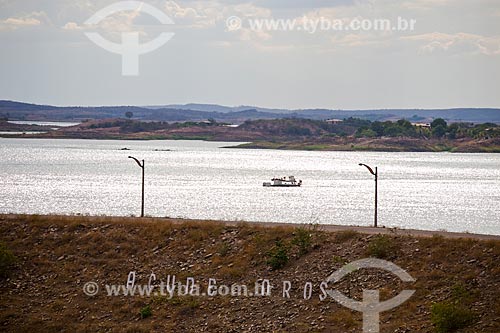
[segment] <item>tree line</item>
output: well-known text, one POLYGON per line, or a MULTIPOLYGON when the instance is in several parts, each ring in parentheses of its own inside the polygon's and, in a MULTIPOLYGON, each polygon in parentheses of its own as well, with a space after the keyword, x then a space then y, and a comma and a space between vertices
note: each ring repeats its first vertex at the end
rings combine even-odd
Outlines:
POLYGON ((464 123, 456 123, 448 124, 443 118, 437 118, 431 122, 429 127, 418 124, 413 124, 406 120, 399 120, 395 122, 387 121, 383 122, 375 121, 367 125, 362 126, 357 129, 355 136, 360 137, 426 137, 456 139, 463 138, 486 139, 500 136, 500 128, 497 124, 491 123, 478 124, 464 123))

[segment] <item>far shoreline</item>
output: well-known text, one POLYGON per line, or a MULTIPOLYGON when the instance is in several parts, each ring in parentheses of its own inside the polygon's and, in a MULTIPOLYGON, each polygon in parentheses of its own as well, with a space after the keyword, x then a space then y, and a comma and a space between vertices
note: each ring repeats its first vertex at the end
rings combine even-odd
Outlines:
POLYGON ((13 135, 0 134, 0 139, 45 139, 68 140, 108 141, 123 141, 138 142, 161 141, 188 141, 234 143, 234 146, 224 146, 219 148, 227 149, 278 150, 300 151, 353 152, 374 152, 397 153, 437 153, 492 154, 496 154, 500 153, 500 147, 495 146, 490 148, 484 147, 462 150, 458 150, 449 146, 443 146, 441 149, 439 146, 425 147, 390 147, 386 146, 372 147, 349 144, 328 146, 328 145, 305 144, 300 142, 282 142, 260 141, 251 142, 247 141, 235 141, 223 138, 211 139, 192 138, 188 137, 172 138, 167 137, 163 138, 135 137, 75 137, 49 136, 37 134, 31 135, 21 135, 17 134, 13 135))
POLYGON ((129 119, 114 118, 110 119, 89 120, 76 126, 53 128, 49 126, 21 125, 0 120, 0 136, 11 138, 54 138, 106 140, 136 140, 140 141, 159 140, 197 140, 211 142, 225 142, 234 143, 236 148, 245 149, 263 149, 313 151, 363 151, 386 152, 431 152, 500 153, 500 126, 491 123, 477 124, 460 123, 448 125, 444 119, 436 119, 430 124, 416 124, 403 120, 382 122, 351 118, 332 123, 327 120, 316 120, 295 118, 247 120, 235 127, 228 123, 220 123, 213 119, 205 121, 165 122, 152 121, 148 122, 129 119))

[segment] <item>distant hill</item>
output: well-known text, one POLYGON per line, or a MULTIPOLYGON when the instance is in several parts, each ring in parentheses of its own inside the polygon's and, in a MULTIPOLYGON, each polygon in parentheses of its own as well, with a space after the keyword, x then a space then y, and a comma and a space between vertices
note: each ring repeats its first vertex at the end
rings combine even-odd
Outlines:
POLYGON ((171 122, 188 121, 199 121, 212 118, 218 121, 236 123, 241 123, 246 120, 265 119, 298 118, 321 120, 334 118, 339 119, 354 117, 371 120, 378 120, 383 121, 388 120, 407 119, 413 122, 428 122, 436 118, 443 118, 449 122, 462 122, 483 123, 487 122, 500 123, 500 109, 472 108, 442 109, 394 109, 372 110, 339 110, 317 109, 300 110, 272 109, 242 106, 234 107, 206 104, 195 104, 139 107, 135 106, 80 107, 73 106, 61 107, 31 104, 12 101, 0 101, 0 118, 7 118, 13 120, 54 121, 80 121, 88 119, 102 119, 124 117, 126 112, 132 112, 134 119, 149 121, 167 121, 171 122))
POLYGON ((232 107, 213 104, 202 104, 191 103, 187 104, 175 104, 160 106, 145 106, 145 108, 152 109, 172 109, 187 110, 224 113, 239 112, 247 110, 256 110, 261 112, 272 113, 284 113, 284 114, 294 112, 291 110, 283 109, 279 109, 263 108, 252 106, 240 106, 232 107))

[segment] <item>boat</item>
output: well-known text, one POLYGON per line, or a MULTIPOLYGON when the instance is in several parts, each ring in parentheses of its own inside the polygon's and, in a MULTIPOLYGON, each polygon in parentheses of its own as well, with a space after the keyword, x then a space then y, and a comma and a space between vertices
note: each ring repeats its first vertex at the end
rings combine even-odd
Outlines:
POLYGON ((302 184, 302 180, 296 180, 294 176, 290 176, 287 178, 288 177, 278 178, 274 178, 269 182, 264 182, 263 185, 265 187, 300 187, 302 184))

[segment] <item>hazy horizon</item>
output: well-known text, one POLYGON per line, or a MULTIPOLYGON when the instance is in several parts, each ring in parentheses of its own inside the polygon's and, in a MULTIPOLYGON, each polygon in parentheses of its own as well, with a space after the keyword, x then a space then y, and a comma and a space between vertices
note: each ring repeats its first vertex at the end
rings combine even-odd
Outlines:
POLYGON ((91 105, 73 104, 38 103, 29 101, 23 101, 8 99, 0 99, 0 101, 5 101, 38 105, 44 105, 58 107, 130 107, 136 107, 145 108, 156 107, 185 106, 194 105, 207 106, 211 105, 226 108, 253 108, 275 110, 284 110, 293 111, 321 109, 335 111, 361 111, 384 110, 442 110, 465 109, 500 109, 500 107, 454 107, 432 108, 415 108, 417 107, 400 108, 396 107, 392 108, 370 108, 348 109, 338 109, 322 107, 294 108, 274 107, 270 107, 259 105, 230 105, 218 103, 201 103, 197 102, 179 103, 149 104, 145 105, 125 104, 95 104, 91 105))

